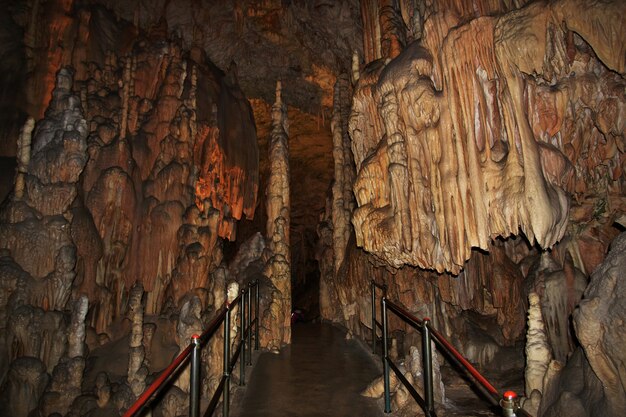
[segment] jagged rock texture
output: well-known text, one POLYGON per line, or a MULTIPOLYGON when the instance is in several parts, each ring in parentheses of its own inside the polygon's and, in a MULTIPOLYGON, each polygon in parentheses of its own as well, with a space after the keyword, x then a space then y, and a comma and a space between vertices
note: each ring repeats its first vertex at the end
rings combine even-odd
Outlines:
POLYGON ((615 206, 621 206, 623 153, 611 144, 623 135, 623 79, 618 73, 624 62, 608 53, 602 63, 588 54, 589 45, 602 51, 606 42, 616 43, 624 28, 612 20, 601 20, 604 13, 617 12, 624 7, 614 1, 606 12, 603 6, 565 0, 550 6, 536 4, 496 17, 480 17, 456 27, 438 14, 426 22, 423 43, 409 43, 399 55, 386 64, 376 61, 363 71, 356 88, 350 126, 353 151, 358 172, 354 190, 359 205, 353 217, 358 244, 395 267, 407 264, 458 274, 474 246, 487 250, 489 239, 521 233, 544 248, 550 248, 565 235, 570 203, 566 193, 575 193, 577 203, 596 187, 590 177, 601 177, 615 206), (577 35, 567 32, 582 25, 575 17, 586 13, 595 22, 577 35), (580 158, 584 151, 599 146, 594 158, 580 158), (602 116, 605 105, 613 109, 608 120, 602 116))
POLYGON ((544 379, 544 390, 538 415, 545 417, 554 417, 566 415, 585 417, 594 417, 620 415, 624 413, 626 393, 624 386, 624 374, 619 364, 624 362, 624 339, 626 335, 621 322, 624 318, 623 298, 626 293, 620 277, 626 257, 626 235, 623 233, 614 240, 607 258, 592 274, 590 283, 578 308, 573 315, 573 323, 577 339, 580 345, 575 348, 564 365, 552 360, 544 379))
POLYGON ((267 237, 269 241, 267 247, 269 251, 265 274, 270 280, 273 286, 270 305, 263 319, 263 326, 268 333, 263 339, 263 345, 273 349, 277 349, 291 341, 291 260, 289 243, 290 217, 289 130, 286 107, 281 98, 282 89, 280 80, 276 85, 276 100, 272 108, 272 127, 269 146, 270 173, 266 195, 267 200, 267 237))
MULTIPOLYGON (((318 257, 323 274, 320 301, 322 316, 347 326, 355 335, 370 337, 369 279, 387 283, 389 298, 397 300, 418 317, 427 316, 471 360, 487 367, 522 367, 520 360, 502 363, 502 354, 523 337, 528 294, 535 291, 545 327, 540 364, 529 370, 529 407, 543 413, 567 384, 567 393, 553 410, 566 411, 569 399, 581 392, 570 371, 563 371, 566 360, 590 373, 568 324, 587 284, 587 275, 602 262, 607 245, 618 234, 613 224, 624 210, 624 26, 615 16, 624 14, 624 2, 597 3, 592 1, 524 2, 392 2, 371 0, 362 2, 365 66, 353 70, 355 85, 348 129, 357 173, 354 190, 358 206, 352 218, 357 245, 374 256, 348 246, 344 259, 345 270, 330 272, 332 260, 329 232, 342 225, 325 214, 320 222, 318 257), (545 357, 546 350, 555 356, 555 361, 545 357)), ((412 332, 404 324, 391 319, 392 332, 399 330, 399 350, 411 347, 412 332)), ((598 397, 573 400, 573 415, 589 415, 598 397)))
MULTIPOLYGON (((46 67, 31 74, 26 101, 35 115, 47 102, 45 90, 54 86, 45 116, 35 124, 29 119, 22 130, 16 190, 3 206, 0 216, 2 342, 0 364, 3 398, 23 396, 22 404, 8 404, 7 412, 20 417, 38 407, 43 414, 78 412, 71 407, 88 407, 81 398, 87 353, 123 336, 127 308, 132 326, 126 385, 115 383, 112 388, 100 377, 98 406, 105 413, 124 409, 144 388, 151 364, 147 358, 155 331, 155 315, 181 305, 191 292, 200 296, 200 307, 208 309, 223 301, 224 283, 211 274, 222 261, 221 238, 235 239, 237 219, 254 216, 258 186, 258 150, 251 108, 237 84, 235 72, 226 74, 214 66, 199 49, 185 50, 178 39, 168 40, 165 32, 138 33, 103 9, 48 2, 45 10, 68 6, 64 13, 43 16, 33 8, 33 19, 51 34, 50 52, 64 57, 45 61, 45 54, 32 57, 46 67), (15 392, 14 384, 36 385, 26 393, 15 392), (79 300, 78 312, 70 319, 69 309, 79 300), (144 314, 151 316, 151 323, 143 323, 144 314), (49 72, 56 73, 56 80, 49 80, 49 72), (61 49, 53 38, 66 45, 61 49), (94 47, 104 35, 101 47, 94 47)), ((151 363, 161 367, 161 357, 151 363)))

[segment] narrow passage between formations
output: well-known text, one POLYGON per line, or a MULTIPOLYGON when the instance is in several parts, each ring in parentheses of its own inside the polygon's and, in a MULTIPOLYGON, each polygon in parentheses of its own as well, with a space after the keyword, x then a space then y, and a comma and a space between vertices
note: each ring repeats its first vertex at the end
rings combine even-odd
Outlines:
POLYGON ((345 339, 345 332, 328 324, 318 324, 296 323, 292 329, 293 343, 278 354, 268 353, 261 354, 250 376, 246 389, 238 404, 233 404, 232 417, 312 417, 329 416, 346 417, 351 416, 376 417, 385 415, 375 400, 361 396, 360 393, 370 382, 381 374, 372 357, 357 341, 345 339))

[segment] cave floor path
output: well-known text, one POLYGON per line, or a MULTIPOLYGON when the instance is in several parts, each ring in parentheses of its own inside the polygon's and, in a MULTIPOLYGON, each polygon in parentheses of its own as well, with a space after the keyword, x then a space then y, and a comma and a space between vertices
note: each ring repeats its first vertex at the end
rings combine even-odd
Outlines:
POLYGON ((364 346, 354 340, 346 340, 345 332, 329 324, 296 323, 292 328, 292 344, 283 349, 277 354, 268 352, 260 354, 247 382, 245 389, 233 404, 231 417, 264 417, 268 416, 303 417, 335 416, 339 417, 358 416, 370 417, 383 416, 382 407, 376 400, 361 396, 360 392, 381 373, 372 355, 365 350, 364 346))

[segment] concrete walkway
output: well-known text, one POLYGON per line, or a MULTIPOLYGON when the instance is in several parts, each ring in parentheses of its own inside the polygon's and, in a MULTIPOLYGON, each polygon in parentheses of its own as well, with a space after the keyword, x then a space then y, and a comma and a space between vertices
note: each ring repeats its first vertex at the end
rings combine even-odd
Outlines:
POLYGON ((231 417, 312 417, 329 416, 346 417, 351 416, 375 417, 384 415, 378 403, 374 400, 363 397, 359 394, 370 382, 381 374, 372 357, 357 341, 346 340, 344 332, 328 324, 306 324, 296 323, 292 329, 293 343, 278 354, 262 353, 258 358, 241 399, 232 408, 231 417))

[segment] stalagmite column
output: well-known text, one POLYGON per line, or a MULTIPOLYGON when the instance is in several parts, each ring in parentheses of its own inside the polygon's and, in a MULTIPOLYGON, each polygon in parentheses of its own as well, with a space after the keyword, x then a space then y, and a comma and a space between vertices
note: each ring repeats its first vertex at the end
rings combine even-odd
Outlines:
POLYGON ((527 366, 525 372, 525 392, 529 399, 524 404, 524 408, 532 414, 537 415, 538 408, 540 403, 543 392, 543 384, 545 375, 552 356, 548 342, 542 315, 539 296, 535 293, 530 293, 529 298, 528 323, 527 340, 525 349, 527 366))
POLYGON ((147 375, 147 370, 144 365, 145 351, 143 340, 143 320, 144 312, 142 302, 143 292, 143 286, 138 283, 131 289, 129 297, 129 317, 131 321, 130 350, 129 354, 128 373, 127 379, 132 391, 135 396, 139 396, 145 389, 145 379, 147 375))
POLYGON ((132 65, 131 58, 132 57, 128 56, 125 63, 123 76, 121 93, 122 105, 121 113, 120 132, 120 139, 124 139, 126 137, 126 133, 128 124, 128 119, 129 101, 131 93, 131 75, 132 65))
POLYGON ((281 345, 290 343, 291 337, 290 321, 291 309, 291 280, 289 236, 290 224, 290 207, 288 129, 287 110, 281 99, 281 84, 278 80, 276 88, 276 101, 272 108, 272 129, 269 140, 270 177, 267 188, 267 236, 269 243, 270 257, 266 266, 266 274, 276 289, 272 293, 271 305, 264 318, 264 325, 269 331, 268 347, 272 349, 278 349, 281 345))
POLYGON ((335 86, 333 113, 331 128, 333 139, 334 174, 335 180, 332 188, 333 200, 332 218, 333 226, 334 270, 338 271, 344 259, 346 247, 350 234, 350 221, 354 205, 354 197, 351 191, 355 175, 352 168, 352 161, 350 143, 347 124, 350 112, 350 93, 348 77, 344 74, 337 78, 335 86))
MULTIPOLYGON (((177 342, 179 346, 179 354, 190 344, 192 335, 196 334, 200 335, 203 330, 203 325, 201 317, 202 313, 202 305, 200 300, 196 295, 187 300, 181 309, 176 329, 177 335, 177 342)), ((178 378, 174 384, 176 386, 186 393, 190 392, 190 363, 188 362, 180 373, 178 378)))
POLYGON ((352 58, 352 81, 353 87, 357 83, 360 77, 360 68, 359 55, 357 50, 354 50, 352 58))
POLYGON ((28 165, 30 161, 31 151, 31 144, 32 132, 36 123, 33 118, 29 117, 22 128, 18 140, 16 177, 15 182, 15 199, 19 200, 23 197, 25 182, 25 174, 27 173, 28 165))
POLYGON ((68 337, 68 358, 82 357, 85 356, 85 339, 86 335, 85 320, 88 310, 88 301, 87 297, 83 295, 76 302, 72 311, 70 331, 68 337))

